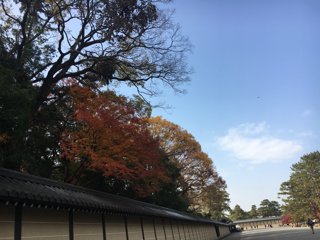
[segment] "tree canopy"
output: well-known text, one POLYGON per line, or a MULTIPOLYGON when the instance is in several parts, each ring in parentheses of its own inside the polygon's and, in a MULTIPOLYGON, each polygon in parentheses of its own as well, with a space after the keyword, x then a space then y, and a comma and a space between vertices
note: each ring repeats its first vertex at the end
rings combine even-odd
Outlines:
POLYGON ((311 153, 303 155, 298 163, 292 165, 291 169, 292 173, 289 180, 281 184, 279 195, 282 197, 282 201, 286 204, 283 207, 284 212, 291 217, 293 222, 297 222, 302 221, 308 218, 319 219, 320 209, 319 210, 320 203, 319 205, 320 173, 320 155, 319 150, 311 153))
POLYGON ((229 214, 227 213, 231 212, 231 209, 229 205, 230 201, 229 195, 226 190, 222 191, 214 184, 216 183, 213 183, 203 188, 202 195, 202 200, 204 204, 203 208, 201 209, 203 213, 204 216, 217 221, 221 221, 222 219, 226 219, 229 214))
MULTIPOLYGON (((187 66, 185 55, 192 47, 187 38, 182 36, 179 24, 175 24, 172 20, 173 11, 164 9, 163 4, 170 1, 163 0, 158 1, 146 0, 141 1, 129 0, 102 1, 64 0, 31 0, 23 1, 1 0, 0 13, 0 80, 1 84, 0 97, 0 165, 19 171, 23 161, 33 162, 32 167, 40 166, 43 158, 51 158, 59 152, 51 150, 59 144, 61 134, 65 125, 70 123, 65 118, 69 96, 67 87, 61 84, 61 80, 71 77, 82 86, 86 86, 95 91, 104 87, 112 81, 122 82, 137 89, 137 95, 148 94, 152 95, 157 94, 156 85, 159 81, 171 87, 177 92, 182 92, 181 85, 190 80, 189 76, 193 70, 187 66)), ((47 175, 52 162, 47 165, 40 174, 47 175)), ((142 98, 137 98, 140 103, 142 98)))
POLYGON ((205 203, 204 199, 209 197, 211 199, 208 203, 213 200, 209 196, 213 194, 218 198, 222 199, 227 196, 221 192, 225 190, 227 186, 225 181, 221 177, 215 169, 212 161, 206 153, 202 152, 200 145, 190 133, 183 129, 181 127, 158 116, 150 118, 150 125, 149 129, 153 137, 158 137, 160 141, 160 147, 167 155, 172 163, 175 163, 181 170, 181 176, 177 179, 178 187, 181 191, 181 195, 190 202, 190 210, 197 211, 198 208, 202 208, 205 203), (205 191, 206 188, 209 191, 205 191))
POLYGON ((59 157, 61 164, 65 169, 64 181, 84 185, 89 184, 84 181, 83 174, 88 170, 100 173, 106 178, 112 177, 116 179, 120 179, 135 189, 138 196, 146 196, 151 192, 158 190, 158 180, 167 181, 169 180, 165 173, 165 169, 161 162, 163 155, 159 150, 159 143, 156 139, 152 138, 148 130, 148 119, 142 116, 132 103, 122 96, 117 96, 114 92, 110 91, 101 92, 99 91, 94 92, 88 87, 82 87, 73 80, 74 84, 70 86, 70 93, 73 99, 67 104, 75 111, 70 120, 75 122, 75 126, 71 128, 66 128, 62 134, 62 138, 60 142, 61 153, 59 157))
POLYGON ((174 11, 164 8, 164 4, 171 0, 94 0, 90 1, 78 0, 0 0, 0 166, 22 171, 36 175, 138 199, 181 210, 189 209, 197 211, 205 205, 216 218, 223 217, 228 207, 229 200, 225 182, 217 172, 211 160, 191 134, 174 124, 158 118, 150 118, 151 108, 145 100, 145 95, 154 96, 161 92, 156 86, 161 83, 172 88, 177 93, 183 93, 182 85, 190 81, 190 74, 194 71, 187 65, 186 54, 193 48, 188 39, 181 34, 181 27, 172 20, 174 11), (105 88, 112 82, 120 82, 136 89, 138 94, 130 98, 105 88))
POLYGON ((267 199, 265 199, 261 201, 260 206, 258 209, 258 212, 260 216, 264 218, 267 217, 277 216, 281 216, 280 204, 276 201, 270 201, 267 199))
POLYGON ((250 213, 250 217, 253 219, 257 218, 258 216, 257 208, 256 205, 252 205, 250 213))
POLYGON ((113 81, 121 82, 137 89, 137 94, 143 97, 147 94, 152 95, 159 93, 156 86, 160 82, 170 87, 176 92, 183 92, 181 85, 189 81, 192 69, 187 66, 185 54, 193 48, 188 39, 181 34, 181 27, 172 21, 173 10, 164 10, 163 4, 170 1, 159 1, 145 0, 141 1, 129 0, 102 1, 64 0, 29 0, 23 1, 1 0, 0 9, 0 52, 1 90, 0 104, 1 111, 0 134, 1 147, 0 164, 8 168, 19 170, 23 158, 33 159, 37 163, 41 157, 50 155, 47 150, 51 148, 59 142, 60 131, 53 131, 55 127, 61 131, 58 123, 64 121, 64 113, 60 110, 66 103, 68 94, 64 86, 59 84, 62 79, 73 78, 83 86, 87 86, 92 89, 101 89, 113 81), (36 143, 38 147, 34 150, 25 147, 36 143), (50 140, 44 136, 50 136, 50 140))
POLYGON ((282 224, 287 224, 291 223, 291 218, 289 214, 285 214, 287 215, 282 216, 281 220, 282 222, 282 224))
POLYGON ((71 77, 86 85, 94 86, 97 81, 104 85, 114 80, 128 83, 147 94, 156 94, 155 86, 159 80, 171 87, 177 92, 183 92, 178 86, 189 81, 189 75, 193 70, 187 67, 185 53, 191 49, 191 45, 186 37, 181 35, 180 26, 172 21, 173 11, 163 9, 159 6, 166 1, 159 1, 145 0, 141 1, 129 0, 104 1, 64 0, 33 0, 19 1, 1 0, 0 23, 0 48, 1 65, 14 64, 16 82, 24 86, 28 83, 38 84, 39 88, 29 113, 33 117, 43 103, 48 101, 47 96, 57 88, 57 83, 62 79, 71 77))
POLYGON ((230 219, 234 221, 239 220, 241 220, 248 219, 248 215, 239 205, 235 205, 234 209, 231 212, 229 216, 230 219))

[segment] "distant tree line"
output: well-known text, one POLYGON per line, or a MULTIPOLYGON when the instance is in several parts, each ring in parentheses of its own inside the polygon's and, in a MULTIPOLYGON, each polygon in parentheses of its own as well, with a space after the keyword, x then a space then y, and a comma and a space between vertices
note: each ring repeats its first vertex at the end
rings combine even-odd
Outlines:
POLYGON ((280 209, 280 204, 276 201, 269 201, 268 199, 264 199, 261 203, 259 208, 257 209, 256 205, 252 205, 251 209, 252 210, 247 212, 242 209, 239 205, 236 205, 234 209, 230 212, 229 218, 234 221, 239 220, 252 219, 259 218, 263 218, 277 216, 281 216, 282 214, 281 210, 280 209))
POLYGON ((283 215, 282 220, 282 224, 304 222, 309 218, 318 220, 319 222, 320 216, 320 152, 316 151, 303 155, 297 163, 293 164, 291 168, 292 172, 289 180, 282 183, 280 187, 280 191, 278 194, 284 203, 281 207, 278 202, 266 199, 262 201, 259 208, 254 205, 252 205, 251 211, 245 212, 238 204, 230 213, 229 218, 233 220, 240 220, 254 218, 276 216, 283 215))

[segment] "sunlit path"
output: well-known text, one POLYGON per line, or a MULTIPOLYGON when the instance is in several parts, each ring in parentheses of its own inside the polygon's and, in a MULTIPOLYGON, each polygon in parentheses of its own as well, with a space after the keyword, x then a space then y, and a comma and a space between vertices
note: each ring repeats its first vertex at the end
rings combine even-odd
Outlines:
POLYGON ((226 240, 278 240, 316 240, 320 239, 320 229, 316 228, 315 229, 315 234, 312 234, 310 228, 303 227, 299 228, 288 228, 285 227, 281 228, 273 228, 248 230, 242 231, 244 232, 234 233, 232 234, 226 238, 223 239, 226 240))

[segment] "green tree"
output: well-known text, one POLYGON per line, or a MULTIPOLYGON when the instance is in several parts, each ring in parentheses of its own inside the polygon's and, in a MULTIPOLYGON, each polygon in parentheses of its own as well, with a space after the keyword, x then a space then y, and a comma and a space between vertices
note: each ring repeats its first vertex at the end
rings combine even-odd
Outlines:
POLYGON ((271 202, 267 199, 265 199, 261 202, 260 207, 258 210, 259 215, 261 215, 263 217, 280 216, 281 214, 280 205, 279 203, 275 201, 271 201, 271 202))
POLYGON ((293 222, 302 221, 309 217, 315 219, 319 219, 319 215, 320 211, 319 207, 320 189, 320 155, 319 150, 311 153, 303 155, 298 163, 292 165, 291 169, 292 173, 289 180, 281 184, 279 196, 284 198, 281 200, 285 203, 282 208, 286 214, 289 214, 293 222))
POLYGON ((233 210, 232 210, 230 215, 229 216, 230 219, 234 221, 239 220, 249 219, 248 218, 248 214, 246 214, 246 212, 238 205, 237 204, 233 210))
POLYGON ((186 199, 181 196, 181 190, 179 190, 176 179, 177 180, 180 176, 180 174, 181 170, 174 163, 170 162, 168 157, 166 156, 163 161, 165 166, 167 170, 167 174, 171 177, 171 181, 170 182, 166 182, 162 181, 160 184, 160 190, 149 196, 143 199, 139 199, 139 200, 150 203, 181 211, 187 212, 188 211, 189 203, 186 199))
POLYGON ((276 201, 271 201, 270 204, 270 215, 273 216, 280 216, 282 215, 281 208, 280 204, 276 201))
POLYGON ((231 212, 231 209, 229 205, 230 201, 229 195, 226 191, 222 191, 215 186, 215 183, 213 183, 204 188, 203 191, 202 199, 204 203, 204 207, 200 210, 204 211, 202 212, 203 216, 217 221, 227 218, 227 213, 231 212))
POLYGON ((269 207, 270 205, 270 201, 267 199, 263 200, 260 204, 260 206, 258 210, 260 216, 261 215, 263 217, 267 217, 271 216, 269 207))
POLYGON ((252 205, 250 213, 250 217, 253 219, 257 218, 258 214, 256 205, 252 205))
POLYGON ((58 104, 51 104, 43 105, 38 111, 36 116, 32 119, 28 110, 32 105, 39 89, 29 82, 25 83, 23 87, 16 81, 15 72, 12 68, 7 67, 7 62, 0 65, 0 131, 0 166, 18 170, 22 168, 26 171, 34 174, 47 177, 51 175, 49 171, 54 164, 54 159, 60 138, 62 123, 64 120, 64 114, 59 110, 63 107, 58 104))

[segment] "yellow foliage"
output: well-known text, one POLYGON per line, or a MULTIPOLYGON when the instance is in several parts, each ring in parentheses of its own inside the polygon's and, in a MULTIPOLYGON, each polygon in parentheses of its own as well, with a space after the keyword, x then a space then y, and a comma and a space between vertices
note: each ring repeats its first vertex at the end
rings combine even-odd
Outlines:
POLYGON ((4 134, 0 135, 0 143, 3 142, 1 143, 6 143, 8 138, 9 138, 5 132, 4 134))
POLYGON ((189 201, 192 210, 201 207, 202 202, 201 199, 201 190, 208 185, 207 184, 216 180, 218 176, 212 161, 207 154, 203 152, 199 143, 195 140, 194 136, 189 133, 181 127, 158 116, 150 118, 149 122, 150 124, 150 131, 153 137, 159 137, 161 147, 166 153, 170 159, 170 161, 176 164, 180 168, 181 172, 180 171, 181 176, 177 179, 177 183, 182 192, 183 197, 189 201))

